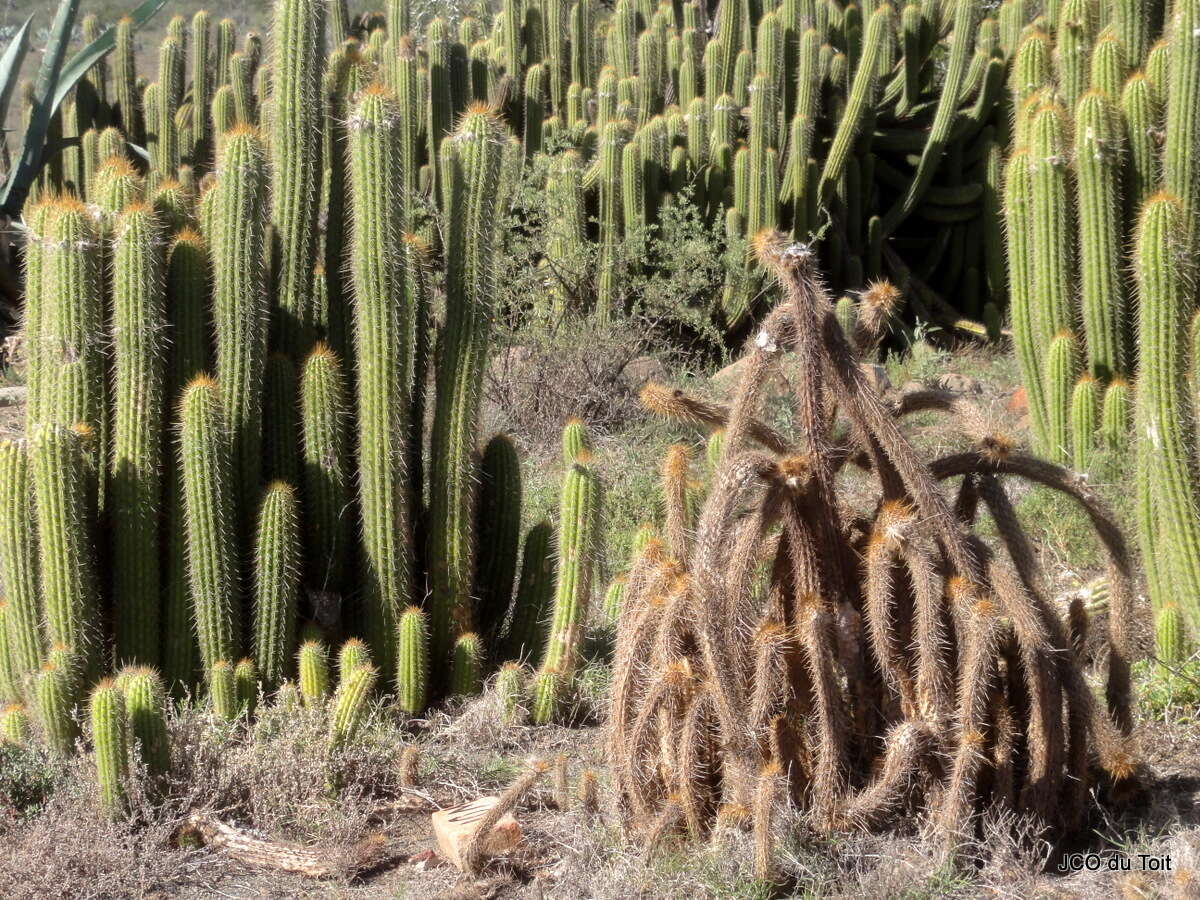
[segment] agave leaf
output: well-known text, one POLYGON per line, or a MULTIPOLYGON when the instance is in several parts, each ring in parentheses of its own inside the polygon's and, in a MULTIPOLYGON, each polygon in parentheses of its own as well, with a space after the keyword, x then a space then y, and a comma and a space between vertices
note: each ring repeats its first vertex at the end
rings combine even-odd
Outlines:
MULTIPOLYGON (((114 48, 116 35, 115 26, 110 26, 106 31, 89 44, 78 51, 62 69, 54 93, 52 111, 56 111, 69 92, 87 72, 95 64, 114 48)), ((133 23, 134 30, 140 27, 152 17, 166 4, 167 0, 144 0, 129 16, 133 23)))
POLYGON ((33 16, 30 15, 12 38, 0 59, 0 121, 6 121, 8 109, 28 47, 28 35, 33 16))
POLYGON ((52 113, 51 100, 57 83, 81 0, 60 0, 35 86, 32 111, 28 128, 23 140, 19 160, 4 187, 3 197, 0 203, 3 212, 11 217, 18 214, 28 194, 31 184, 41 167, 44 141, 52 113))

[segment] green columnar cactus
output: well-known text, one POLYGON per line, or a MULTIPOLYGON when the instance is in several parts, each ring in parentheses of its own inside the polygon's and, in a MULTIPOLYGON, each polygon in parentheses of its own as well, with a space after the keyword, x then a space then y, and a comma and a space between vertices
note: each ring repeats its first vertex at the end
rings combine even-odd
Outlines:
POLYGON ((1148 51, 1155 27, 1160 24, 1154 20, 1161 16, 1161 4, 1139 0, 1115 0, 1111 5, 1112 24, 1130 59, 1138 63, 1143 59, 1148 51))
POLYGON ((1068 185, 1069 144, 1065 132, 1065 114, 1060 106, 1044 105, 1035 113, 1031 126, 1029 153, 1032 187, 1030 202, 1032 229, 1032 250, 1036 312, 1034 322, 1040 347, 1045 350, 1054 336, 1071 326, 1074 320, 1071 296, 1075 270, 1068 185))
POLYGON ((436 404, 431 444, 430 561, 432 589, 431 622, 433 660, 445 660, 454 634, 471 630, 470 583, 473 572, 471 505, 473 494, 474 456, 483 368, 487 355, 493 298, 491 287, 498 255, 499 225, 507 203, 507 179, 502 178, 505 139, 501 122, 483 107, 472 107, 464 116, 456 134, 449 141, 453 151, 453 168, 446 176, 446 319, 436 371, 436 404))
POLYGON ((301 644, 297 655, 300 690, 307 706, 318 706, 323 704, 329 692, 330 680, 327 652, 323 644, 314 640, 307 640, 301 644))
MULTIPOLYGON (((102 435, 104 423, 104 331, 97 237, 90 211, 75 199, 65 198, 56 204, 47 224, 47 241, 42 261, 45 308, 41 315, 41 345, 36 364, 44 370, 38 377, 38 384, 46 387, 46 395, 38 408, 39 420, 64 425, 85 423, 102 435)), ((105 459, 104 446, 99 440, 94 448, 98 459, 105 459)))
MULTIPOLYGON (((179 399, 185 385, 208 368, 210 357, 207 326, 209 275, 207 248, 198 232, 186 227, 176 234, 168 250, 167 271, 167 323, 166 394, 171 423, 175 422, 179 399)), ((198 666, 198 659, 187 567, 187 549, 183 488, 178 459, 172 453, 167 461, 166 494, 166 551, 163 577, 165 588, 164 628, 162 655, 164 675, 173 688, 193 683, 198 666)))
POLYGON ((373 85, 362 92, 349 124, 349 143, 352 216, 351 266, 353 275, 355 341, 357 364, 359 484, 366 583, 363 602, 367 638, 382 670, 390 675, 396 672, 396 625, 401 610, 411 601, 413 575, 409 494, 403 479, 409 437, 416 317, 414 298, 404 292, 403 255, 394 250, 402 239, 401 209, 396 190, 402 179, 397 141, 400 114, 393 96, 383 86, 373 85))
POLYGON ((636 141, 631 141, 622 148, 620 178, 622 191, 621 204, 624 233, 627 238, 637 233, 646 225, 646 195, 645 172, 646 166, 640 144, 636 141))
POLYGON ((1166 127, 1162 161, 1162 188, 1178 200, 1182 208, 1181 225, 1184 229, 1185 247, 1190 253, 1195 251, 1200 230, 1196 221, 1200 206, 1200 0, 1175 0, 1168 29, 1171 39, 1168 83, 1166 90, 1166 127))
POLYGON ((356 638, 351 638, 344 642, 338 653, 338 669, 339 677, 343 682, 350 673, 360 666, 371 664, 371 659, 368 646, 362 641, 356 638))
POLYGON ((1049 437, 1049 455, 1052 460, 1061 464, 1067 464, 1071 458, 1071 395, 1077 376, 1077 351, 1073 334, 1064 330, 1055 335, 1047 352, 1045 377, 1047 394, 1049 437))
POLYGON ((1155 190, 1157 182, 1158 148, 1154 132, 1161 120, 1161 109, 1154 92, 1144 73, 1136 72, 1125 83, 1120 100, 1125 130, 1126 162, 1124 169, 1123 195, 1125 212, 1126 234, 1133 234, 1136 228, 1138 214, 1143 205, 1155 190))
POLYGON ((214 89, 228 84, 230 73, 230 61, 236 47, 236 23, 228 18, 223 18, 216 26, 213 57, 214 89))
POLYGON ((206 235, 213 260, 212 310, 216 347, 216 376, 221 392, 222 408, 232 437, 235 477, 229 486, 238 511, 237 521, 244 535, 252 532, 254 498, 258 498, 262 471, 262 405, 267 336, 266 229, 266 160, 260 139, 253 128, 243 125, 226 132, 218 153, 219 176, 212 190, 211 234, 206 235))
POLYGON ((1104 393, 1099 429, 1099 444, 1114 455, 1121 454, 1126 448, 1128 442, 1133 400, 1129 383, 1118 376, 1110 382, 1104 393))
POLYGON ((188 576, 194 619, 204 671, 209 674, 218 660, 237 659, 242 616, 238 571, 238 550, 232 442, 217 383, 202 374, 191 381, 183 391, 180 407, 180 443, 188 576))
POLYGON ((108 815, 115 818, 124 813, 125 797, 125 782, 128 776, 127 735, 127 722, 124 696, 111 679, 106 678, 99 682, 93 690, 90 699, 90 717, 100 803, 108 815))
POLYGON ((131 142, 144 147, 145 137, 140 110, 133 36, 135 28, 132 18, 124 17, 117 21, 115 28, 114 61, 114 78, 115 98, 118 110, 121 129, 131 142))
POLYGON ((243 713, 253 716, 258 699, 259 679, 257 668, 253 659, 243 657, 234 668, 233 676, 237 709, 239 715, 243 713))
MULTIPOLYGON (((883 4, 872 14, 864 40, 862 59, 856 71, 848 99, 826 158, 817 193, 822 202, 827 202, 836 182, 842 177, 847 161, 863 127, 870 108, 874 105, 879 73, 879 62, 893 18, 893 10, 890 4, 883 4)), ((959 82, 949 80, 960 55, 956 40, 951 57, 951 67, 944 90, 948 90, 959 82)), ((943 146, 948 135, 949 123, 943 124, 935 121, 929 144, 934 144, 939 138, 938 125, 948 133, 940 137, 943 146)), ((960 0, 959 6, 970 5, 964 0, 960 0)), ((922 157, 922 164, 917 173, 927 165, 922 157)), ((965 21, 966 26, 970 24, 968 15, 965 21)), ((956 16, 956 28, 961 26, 956 16)))
POLYGON ((617 259, 621 234, 623 184, 621 174, 621 166, 626 137, 622 123, 614 121, 604 126, 601 136, 600 159, 599 201, 600 205, 599 230, 601 250, 599 281, 594 315, 600 325, 606 323, 618 305, 621 290, 617 259))
POLYGON ((272 414, 264 417, 263 451, 264 449, 263 478, 268 481, 281 480, 295 485, 300 483, 301 453, 300 442, 301 428, 297 371, 290 357, 281 353, 272 353, 267 358, 264 375, 265 407, 272 414))
POLYGON ((495 691, 500 702, 502 720, 504 724, 512 725, 519 724, 524 714, 527 700, 526 691, 528 672, 519 662, 511 661, 501 665, 495 681, 495 691))
POLYGON ((181 160, 181 150, 176 127, 176 117, 183 93, 184 51, 180 42, 172 37, 167 37, 160 46, 159 61, 158 102, 156 106, 157 119, 155 124, 157 139, 155 146, 157 151, 151 173, 155 180, 175 177, 181 160))
POLYGON ((28 743, 30 739, 31 731, 29 716, 25 705, 18 703, 11 703, 0 709, 0 744, 9 744, 22 745, 28 743))
POLYGON ((272 116, 269 146, 271 169, 271 223, 273 227, 275 292, 273 330, 275 347, 299 360, 311 348, 318 324, 313 306, 312 274, 317 252, 318 206, 316 200, 321 181, 324 117, 320 90, 325 60, 324 43, 324 0, 280 0, 275 4, 271 67, 272 116))
MULTIPOLYGON (((434 199, 440 201, 441 179, 445 173, 441 171, 438 152, 442 142, 454 127, 450 71, 450 42, 449 27, 445 20, 439 17, 430 22, 426 37, 426 48, 428 55, 428 66, 426 78, 426 136, 428 143, 428 158, 433 176, 431 192, 434 199)), ((517 78, 519 74, 518 69, 507 69, 517 78)))
POLYGON ((219 158, 221 145, 224 141, 224 137, 237 123, 236 105, 233 90, 230 85, 226 84, 216 89, 211 102, 211 115, 212 127, 215 137, 215 149, 219 158))
POLYGON ((123 694, 128 723, 130 749, 136 746, 140 758, 151 777, 160 777, 166 774, 170 766, 170 748, 165 719, 165 693, 162 680, 153 668, 142 666, 125 669, 118 675, 117 684, 123 694))
POLYGON ((19 689, 39 669, 42 657, 42 640, 39 627, 42 617, 40 588, 38 576, 38 545, 33 506, 33 488, 28 451, 24 441, 1 440, 0 445, 0 583, 4 589, 7 606, 4 617, 5 625, 0 641, 5 641, 13 679, 19 689))
POLYGON ((79 735, 78 723, 75 717, 75 707, 79 699, 80 685, 79 661, 73 652, 63 644, 54 644, 35 679, 35 692, 40 722, 50 751, 59 755, 68 755, 73 751, 79 735))
POLYGON ((1129 68, 1126 61, 1124 47, 1112 32, 1106 29, 1092 47, 1089 78, 1090 88, 1104 92, 1114 103, 1118 100, 1123 86, 1129 74, 1129 68))
POLYGON ((221 659, 215 662, 208 670, 207 679, 211 709, 214 716, 229 721, 236 719, 239 713, 236 679, 233 665, 229 661, 221 659))
POLYGON ((543 621, 548 611, 554 590, 556 567, 552 544, 553 534, 550 524, 542 520, 527 532, 523 546, 521 575, 502 657, 525 661, 534 666, 539 664, 544 647, 543 621))
POLYGON ((9 646, 7 635, 8 602, 0 598, 0 700, 7 703, 16 702, 20 699, 23 693, 9 646))
POLYGON ((1186 338, 1193 264, 1186 251, 1188 234, 1183 223, 1184 207, 1169 194, 1157 194, 1149 200, 1142 214, 1134 260, 1138 290, 1140 366, 1137 399, 1137 424, 1139 436, 1138 490, 1153 497, 1153 511, 1148 517, 1139 512, 1139 526, 1143 557, 1159 559, 1159 592, 1150 597, 1158 610, 1170 599, 1176 599, 1192 636, 1200 635, 1200 525, 1194 513, 1198 507, 1194 430, 1189 416, 1181 412, 1189 408, 1186 377, 1186 338))
POLYGON ((546 190, 549 220, 548 224, 549 234, 546 250, 551 269, 551 287, 554 297, 554 312, 561 314, 578 295, 584 281, 584 253, 587 224, 587 208, 585 203, 582 180, 583 174, 578 154, 573 151, 566 151, 554 159, 547 179, 546 190))
POLYGON ((458 636, 452 648, 449 694, 460 696, 472 696, 480 692, 482 684, 482 670, 484 655, 484 646, 478 635, 471 631, 458 636))
POLYGON ((1063 0, 1061 7, 1061 20, 1056 34, 1055 63, 1059 87, 1064 102, 1068 108, 1073 108, 1087 87, 1089 72, 1089 54, 1095 35, 1092 6, 1087 0, 1063 0))
POLYGON ((191 41, 190 52, 191 74, 191 145, 183 149, 194 167, 207 167, 210 161, 212 136, 209 112, 213 87, 209 56, 211 17, 207 10, 198 10, 191 19, 191 41))
POLYGON ((305 362, 301 378, 301 403, 303 430, 304 472, 304 522, 308 552, 306 565, 311 583, 323 590, 343 591, 346 587, 347 563, 353 539, 351 516, 348 511, 351 490, 346 432, 347 411, 341 366, 334 353, 323 344, 318 344, 305 362))
POLYGON ((1184 620, 1177 601, 1167 599, 1159 608, 1155 617, 1155 648, 1158 659, 1165 663, 1178 663, 1187 659, 1191 645, 1187 638, 1184 620))
POLYGON ((82 673, 91 678, 99 673, 100 653, 99 588, 92 542, 95 536, 93 438, 86 425, 73 430, 57 425, 36 426, 30 439, 30 457, 35 490, 41 591, 47 638, 52 642, 67 645, 78 655, 82 673))
POLYGON ((624 601, 624 597, 627 580, 626 576, 617 576, 609 585, 605 594, 603 608, 605 620, 611 625, 615 625, 619 616, 624 601))
POLYGON ((48 225, 57 205, 49 200, 27 203, 25 210, 26 239, 23 257, 24 293, 22 328, 25 340, 27 365, 26 378, 27 392, 26 427, 40 420, 51 389, 46 377, 49 370, 41 360, 46 351, 44 329, 47 302, 44 281, 46 265, 46 242, 49 236, 48 225))
POLYGON ((116 660, 154 665, 159 661, 161 584, 159 522, 161 516, 165 362, 167 355, 162 237, 152 208, 141 203, 126 207, 115 221, 111 273, 113 348, 113 406, 112 453, 110 463, 111 505, 109 519, 112 536, 112 580, 115 612, 116 660))
POLYGON ((524 128, 523 151, 527 161, 543 150, 543 125, 546 114, 547 88, 547 71, 540 63, 532 65, 527 69, 524 88, 524 128))
POLYGON ((569 23, 570 37, 570 77, 572 82, 584 85, 591 83, 593 74, 591 41, 593 36, 593 25, 591 15, 591 0, 578 0, 571 7, 569 23))
POLYGON ((236 122, 245 126, 253 126, 258 124, 258 109, 253 86, 254 73, 251 60, 242 52, 234 52, 230 58, 229 65, 229 85, 232 95, 236 122))
POLYGON ((1047 447, 1049 438, 1045 391, 1041 364, 1042 352, 1037 320, 1038 296, 1034 273, 1031 196, 1032 184, 1029 152, 1019 148, 1011 157, 1006 168, 1004 198, 1011 316, 1014 344, 1026 391, 1035 444, 1041 451, 1047 447))
POLYGON ((414 715, 419 714, 425 710, 428 693, 429 663, 429 633, 425 613, 418 607, 410 606, 401 615, 399 625, 399 661, 397 679, 398 704, 404 712, 414 715))
POLYGON ((1089 470, 1092 455, 1097 442, 1100 389, 1099 383, 1091 374, 1086 373, 1077 381, 1072 394, 1070 412, 1072 443, 1072 465, 1076 471, 1085 472, 1089 470))
POLYGON ((479 549, 476 562, 477 623, 480 635, 488 647, 493 647, 512 600, 520 538, 522 492, 520 462, 515 444, 507 435, 498 434, 488 442, 482 458, 476 516, 479 549))
POLYGON ((299 502, 295 489, 286 482, 276 481, 268 485, 260 507, 255 552, 253 620, 254 626, 254 657, 260 670, 263 683, 269 689, 275 689, 289 673, 296 632, 296 622, 302 559, 300 545, 299 502))
POLYGON ((355 668, 343 676, 333 699, 329 728, 329 740, 331 747, 339 747, 352 739, 365 720, 369 705, 369 700, 378 676, 378 670, 369 663, 355 668))
POLYGON ((1122 344, 1125 307, 1121 274, 1123 238, 1123 208, 1121 200, 1121 139, 1118 115, 1107 95, 1090 90, 1078 102, 1075 118, 1075 143, 1079 221, 1079 254, 1083 321, 1086 340, 1088 369, 1094 377, 1106 382, 1113 374, 1124 371, 1124 350, 1122 344))
POLYGON ((590 465, 590 454, 584 450, 572 463, 564 479, 560 504, 560 521, 558 542, 558 571, 553 615, 542 661, 533 706, 533 721, 542 725, 553 718, 562 699, 561 690, 569 685, 578 661, 579 650, 590 597, 592 571, 596 541, 595 531, 599 490, 598 481, 590 465))

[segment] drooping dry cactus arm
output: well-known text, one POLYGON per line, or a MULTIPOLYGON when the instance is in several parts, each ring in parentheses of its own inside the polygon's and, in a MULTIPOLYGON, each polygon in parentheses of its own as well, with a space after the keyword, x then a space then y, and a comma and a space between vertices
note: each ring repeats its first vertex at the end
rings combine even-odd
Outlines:
MULTIPOLYGON (((726 427, 730 418, 730 411, 726 406, 689 397, 683 391, 655 383, 648 383, 641 391, 639 398, 644 407, 658 415, 700 428, 713 429, 726 427)), ((747 427, 751 437, 768 450, 781 455, 789 452, 789 443, 771 427, 754 420, 747 427)))
POLYGON ((1106 694, 1110 714, 1123 732, 1128 733, 1132 728, 1129 667, 1137 653, 1134 637, 1135 609, 1131 566, 1125 541, 1111 514, 1100 499, 1075 475, 1063 467, 1021 453, 1012 453, 997 458, 975 450, 943 457, 932 462, 929 467, 933 476, 939 480, 972 474, 1017 475, 1068 495, 1082 506, 1105 547, 1109 557, 1108 575, 1110 583, 1109 639, 1111 647, 1106 694))

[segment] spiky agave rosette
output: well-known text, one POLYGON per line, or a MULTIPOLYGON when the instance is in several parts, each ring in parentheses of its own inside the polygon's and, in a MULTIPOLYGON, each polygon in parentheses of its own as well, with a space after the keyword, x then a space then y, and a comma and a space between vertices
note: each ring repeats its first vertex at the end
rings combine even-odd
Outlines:
MULTIPOLYGON (((850 343, 818 275, 810 248, 765 231, 755 240, 758 259, 780 283, 785 297, 752 340, 735 400, 729 408, 699 401, 659 384, 644 388, 643 403, 653 411, 707 429, 725 428, 720 456, 689 540, 648 541, 629 572, 618 624, 609 741, 618 806, 627 830, 653 843, 684 827, 696 839, 727 823, 749 825, 791 802, 821 828, 889 828, 918 813, 954 843, 973 834, 977 813, 988 805, 1035 816, 1052 832, 1070 831, 1082 823, 1092 787, 1125 794, 1138 780, 1130 740, 1129 673, 1134 605, 1125 542, 1105 508, 1078 475, 1020 452, 958 396, 920 390, 888 401, 865 379, 857 356, 888 316, 861 316, 850 343), (1084 507, 1107 551, 1111 590, 1106 710, 1094 700, 1072 641, 1078 617, 1067 622, 1047 596, 1032 547, 1017 520, 1003 482, 1014 475, 1065 493, 1084 507), (921 410, 947 413, 961 425, 974 448, 925 463, 900 431, 904 417, 921 410), (788 351, 796 356, 795 434, 782 434, 759 419, 764 384, 788 351), (860 516, 848 509, 842 482, 852 467, 878 481, 874 509, 860 516), (1000 538, 993 548, 972 532, 980 507, 990 512, 1000 538), (953 502, 941 482, 960 480, 953 502)), ((897 303, 895 291, 876 287, 873 303, 897 303)), ((678 532, 687 510, 667 510, 671 531, 678 532)), ((758 845, 772 832, 769 821, 754 826, 758 845)), ((768 849, 758 846, 755 868, 767 870, 768 849)), ((679 492, 667 490, 667 502, 679 505, 679 492)))

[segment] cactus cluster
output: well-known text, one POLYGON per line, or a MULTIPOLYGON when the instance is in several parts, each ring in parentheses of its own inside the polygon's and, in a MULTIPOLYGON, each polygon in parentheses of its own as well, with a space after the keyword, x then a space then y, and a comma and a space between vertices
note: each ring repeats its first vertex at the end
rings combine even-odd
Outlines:
POLYGON ((991 807, 1032 814, 1050 832, 1070 832, 1082 825, 1093 785, 1115 795, 1137 783, 1139 767, 1132 755, 1128 664, 1134 596, 1127 551, 1109 513, 1087 485, 1063 467, 1024 454, 958 395, 920 389, 886 402, 865 378, 806 245, 769 231, 755 240, 759 263, 779 281, 784 295, 749 345, 732 407, 720 407, 654 383, 643 389, 642 402, 653 411, 692 425, 724 428, 722 449, 693 529, 672 527, 692 515, 676 485, 686 474, 687 456, 673 447, 664 470, 667 534, 646 540, 629 572, 617 623, 609 733, 612 772, 623 822, 651 847, 676 831, 698 838, 736 817, 753 826, 759 877, 771 877, 774 818, 786 804, 806 809, 820 828, 893 828, 904 815, 926 814, 952 844, 974 835, 979 811, 991 807), (1074 618, 1068 623, 1044 592, 1043 579, 1004 482, 1024 478, 1066 493, 1084 508, 1108 551, 1110 596, 1107 707, 1094 698, 1073 645, 1074 618), (949 414, 974 447, 926 463, 900 430, 906 417, 917 412, 949 414), (781 433, 760 418, 762 388, 787 353, 799 365, 795 433, 781 433), (843 488, 852 468, 869 476, 879 489, 866 505, 851 501, 843 488), (986 509, 997 526, 996 546, 975 534, 976 514, 986 509), (951 505, 945 488, 957 480, 957 500, 951 505))
POLYGON ((1184 659, 1200 630, 1200 579, 1195 558, 1200 541, 1200 473, 1196 472, 1193 381, 1194 329, 1188 329, 1196 298, 1192 259, 1196 245, 1195 206, 1200 186, 1200 108, 1198 104, 1200 4, 1187 0, 1170 5, 1070 0, 1047 4, 1044 14, 1028 22, 1014 0, 1002 4, 1015 42, 1008 71, 1009 145, 1003 188, 1012 335, 1028 398, 1035 448, 1052 461, 1108 476, 1122 467, 1136 473, 1138 531, 1151 601, 1164 622, 1158 630, 1157 656, 1169 662, 1184 659), (1129 382, 1137 378, 1136 402, 1131 403, 1129 382))
MULTIPOLYGON (((120 806, 122 727, 139 738, 160 769, 165 737, 140 721, 168 695, 204 690, 219 718, 252 714, 261 693, 284 690, 331 709, 331 743, 349 740, 373 691, 393 694, 409 716, 450 694, 474 694, 506 658, 556 671, 554 702, 561 700, 582 639, 596 536, 595 476, 580 458, 567 476, 563 507, 570 562, 555 570, 551 526, 536 523, 522 542, 520 458, 508 437, 497 434, 481 454, 481 393, 508 202, 523 161, 548 146, 537 104, 565 103, 563 72, 533 65, 520 83, 486 65, 463 71, 462 39, 484 35, 478 21, 433 21, 423 36, 387 29, 382 16, 348 18, 312 0, 278 0, 268 58, 257 34, 236 48, 234 24, 202 14, 172 21, 158 54, 157 81, 140 76, 128 22, 115 29, 113 90, 88 95, 88 115, 58 115, 77 138, 47 164, 25 207, 24 328, 29 389, 25 438, 0 443, 0 597, 0 690, 5 701, 36 710, 48 743, 66 753, 80 737, 76 713, 92 690, 93 725, 105 805, 120 806), (125 666, 162 680, 123 700, 100 678, 125 666), (523 122, 516 96, 527 83, 534 120, 523 122), (328 648, 345 640, 336 677, 328 648)), ((68 100, 72 104, 109 71, 102 60, 68 100)), ((550 41, 546 50, 566 65, 570 54, 550 41)), ((582 447, 581 425, 567 430, 582 447)))

